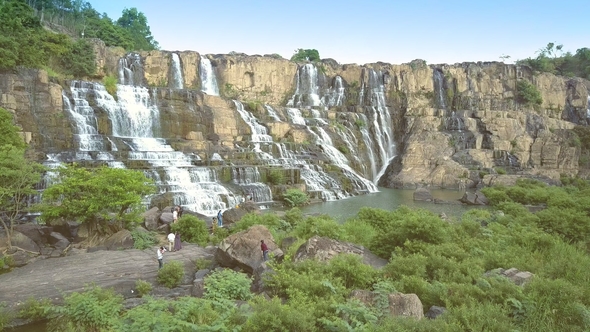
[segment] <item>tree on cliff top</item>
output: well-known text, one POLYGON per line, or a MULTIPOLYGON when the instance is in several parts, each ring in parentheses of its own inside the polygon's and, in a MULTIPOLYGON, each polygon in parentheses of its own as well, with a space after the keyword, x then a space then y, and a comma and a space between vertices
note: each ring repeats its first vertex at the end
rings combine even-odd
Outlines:
POLYGON ((320 56, 318 51, 315 49, 299 49, 295 51, 296 53, 292 56, 290 60, 295 62, 302 61, 312 61, 312 62, 320 60, 320 56))
POLYGON ((42 203, 38 207, 42 213, 41 219, 49 223, 64 220, 74 220, 88 224, 91 231, 103 234, 108 234, 139 221, 138 216, 138 209, 144 196, 155 192, 155 185, 142 172, 133 170, 104 167, 93 169, 85 169, 74 164, 60 169, 57 183, 44 190, 42 203))
POLYGON ((0 224, 5 229, 8 242, 8 247, 12 247, 12 235, 15 222, 23 216, 27 211, 28 204, 30 196, 37 193, 33 186, 40 181, 42 167, 38 164, 26 159, 24 153, 26 145, 23 140, 18 134, 19 128, 13 125, 12 115, 4 109, 0 107, 0 224))
POLYGON ((121 16, 117 21, 117 25, 128 31, 133 42, 133 50, 154 50, 159 48, 158 42, 154 40, 147 22, 146 16, 135 8, 124 9, 121 16))

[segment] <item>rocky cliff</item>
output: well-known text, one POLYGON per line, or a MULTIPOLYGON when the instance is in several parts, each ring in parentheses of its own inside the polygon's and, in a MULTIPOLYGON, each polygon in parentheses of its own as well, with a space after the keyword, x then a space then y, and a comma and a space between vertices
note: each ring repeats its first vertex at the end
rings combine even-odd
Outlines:
MULTIPOLYGON (((118 50, 110 50, 97 42, 98 74, 118 77, 119 83, 146 89, 150 108, 158 108, 152 136, 164 138, 174 150, 191 154, 203 164, 250 165, 271 169, 282 166, 286 169, 315 169, 331 178, 321 188, 338 187, 341 193, 354 194, 373 189, 364 179, 389 187, 412 187, 424 185, 446 188, 474 187, 504 174, 558 178, 560 173, 577 174, 580 142, 571 130, 574 125, 588 125, 590 82, 581 79, 534 73, 529 68, 499 63, 466 63, 451 65, 428 65, 420 60, 400 65, 380 63, 362 65, 350 64, 342 65, 329 58, 315 64, 299 64, 272 56, 222 55, 201 55, 195 52, 155 51, 125 55, 118 50), (541 105, 529 106, 519 101, 517 87, 518 80, 530 81, 539 91, 543 100, 541 105), (220 96, 205 89, 203 59, 209 61, 220 96), (289 159, 310 160, 305 165, 285 161, 289 159)), ((79 84, 86 84, 84 97, 97 119, 96 134, 108 137, 113 151, 126 151, 125 145, 110 138, 118 135, 114 129, 113 115, 105 110, 103 94, 91 91, 102 87, 91 83, 73 83, 49 79, 43 71, 21 70, 0 75, 0 106, 12 111, 41 161, 48 154, 79 150, 80 131, 73 123, 67 104, 76 104, 79 84)), ((291 171, 289 183, 305 183, 308 191, 318 190, 306 179, 294 179, 291 171)), ((119 109, 125 107, 119 95, 119 109)))

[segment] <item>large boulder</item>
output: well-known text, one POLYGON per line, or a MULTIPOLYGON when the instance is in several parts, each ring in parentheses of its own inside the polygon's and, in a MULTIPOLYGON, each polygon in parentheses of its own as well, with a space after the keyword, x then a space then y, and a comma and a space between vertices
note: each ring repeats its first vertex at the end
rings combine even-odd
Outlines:
POLYGON ((460 200, 460 201, 465 204, 470 205, 488 205, 489 203, 488 199, 486 197, 482 192, 478 191, 474 192, 476 193, 467 192, 466 191, 460 200))
POLYGON ((159 218, 159 221, 163 224, 171 224, 173 221, 173 217, 172 212, 162 212, 162 213, 159 218))
POLYGON ((49 241, 51 245, 56 249, 54 250, 63 253, 66 248, 70 245, 70 241, 63 235, 61 233, 55 232, 51 232, 49 237, 49 241))
POLYGON ((19 232, 26 236, 32 240, 40 247, 45 246, 48 242, 48 238, 49 234, 53 231, 52 227, 30 223, 20 224, 14 226, 14 230, 19 232))
POLYGON ((154 207, 149 210, 143 213, 142 216, 144 222, 145 227, 147 230, 154 231, 158 229, 160 217, 160 212, 158 208, 154 207))
POLYGON ((257 213, 261 210, 258 205, 251 201, 242 202, 238 207, 226 210, 222 214, 224 226, 228 226, 240 220, 244 216, 249 213, 253 212, 257 213))
POLYGON ((268 229, 261 225, 255 225, 244 231, 232 235, 223 240, 219 245, 214 257, 220 265, 231 268, 240 268, 246 272, 252 274, 255 269, 263 263, 260 242, 262 239, 266 243, 269 250, 269 256, 278 259, 283 258, 283 253, 274 241, 272 236, 268 229))
POLYGON ((295 261, 300 261, 306 259, 315 259, 319 261, 328 261, 337 255, 344 253, 357 255, 362 257, 363 263, 371 266, 375 268, 382 268, 387 264, 387 260, 380 258, 362 246, 351 243, 336 240, 325 237, 314 236, 299 247, 294 257, 295 261))
MULTIPOLYGON (((393 293, 387 295, 388 303, 388 313, 393 316, 406 317, 413 317, 417 319, 422 319, 424 316, 422 303, 416 294, 411 294, 393 293)), ((356 290, 351 293, 351 297, 357 299, 368 306, 375 306, 377 300, 380 294, 366 290, 356 290)))
POLYGON ((134 247, 134 241, 130 231, 125 229, 124 229, 116 233, 111 236, 104 241, 103 246, 107 247, 109 251, 110 250, 130 249, 134 247))
POLYGON ((18 232, 19 231, 14 231, 12 235, 11 242, 12 246, 14 246, 29 252, 34 253, 40 253, 40 247, 33 240, 22 233, 18 232))
POLYGON ((414 191, 413 196, 413 200, 416 201, 422 201, 431 202, 433 201, 433 197, 431 193, 428 189, 424 188, 418 188, 414 191))

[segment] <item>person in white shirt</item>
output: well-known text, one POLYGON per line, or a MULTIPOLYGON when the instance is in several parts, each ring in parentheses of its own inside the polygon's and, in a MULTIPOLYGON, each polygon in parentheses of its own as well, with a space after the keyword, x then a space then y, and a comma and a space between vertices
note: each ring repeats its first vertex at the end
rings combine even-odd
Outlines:
POLYGON ((167 250, 163 247, 160 247, 157 251, 157 257, 159 264, 159 268, 160 270, 163 266, 163 253, 167 250))
POLYGON ((174 250, 172 249, 174 244, 175 238, 175 234, 173 233, 169 233, 167 237, 169 244, 168 252, 174 250))
POLYGON ((176 206, 173 210, 172 214, 173 218, 173 223, 176 223, 178 218, 178 209, 176 206))

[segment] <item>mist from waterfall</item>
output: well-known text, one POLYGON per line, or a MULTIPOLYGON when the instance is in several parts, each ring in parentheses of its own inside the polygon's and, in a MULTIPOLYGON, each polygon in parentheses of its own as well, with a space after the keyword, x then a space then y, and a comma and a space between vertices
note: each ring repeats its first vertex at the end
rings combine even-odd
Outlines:
POLYGON ((199 64, 199 68, 201 83, 201 91, 205 93, 210 95, 219 96, 219 90, 215 73, 210 60, 206 57, 202 57, 199 64))

